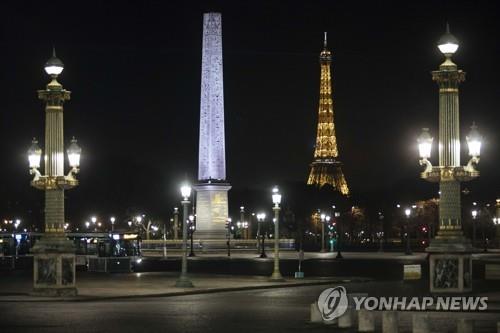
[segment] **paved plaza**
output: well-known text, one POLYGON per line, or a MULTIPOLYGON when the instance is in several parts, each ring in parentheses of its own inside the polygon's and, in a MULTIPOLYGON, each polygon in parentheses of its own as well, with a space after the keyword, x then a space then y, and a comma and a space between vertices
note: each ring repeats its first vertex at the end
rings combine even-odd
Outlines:
MULTIPOLYGON (((146 329, 151 332, 314 332, 356 332, 355 328, 340 330, 329 325, 309 323, 309 305, 317 300, 318 295, 326 288, 336 284, 324 285, 248 290, 163 297, 135 297, 128 299, 89 299, 76 302, 68 301, 17 300, 5 301, 5 295, 0 302, 0 312, 2 316, 1 333, 22 332, 50 333, 83 332, 139 332, 146 329)), ((494 332, 496 322, 500 317, 500 313, 493 310, 483 313, 430 313, 432 332, 454 332, 457 318, 475 319, 476 333, 494 332)), ((419 293, 419 287, 412 284, 367 281, 361 282, 346 282, 340 282, 350 292, 363 292, 383 294, 399 294, 410 295, 419 293)), ((413 312, 400 312, 400 332, 411 332, 410 328, 413 312)), ((162 276, 155 275, 150 281, 164 279, 170 285, 173 279, 162 276)), ((82 292, 91 290, 82 286, 93 284, 89 281, 83 282, 85 278, 80 277, 82 292)), ((380 332, 380 313, 376 312, 375 319, 380 332)), ((222 281, 243 281, 233 277, 226 277, 222 281)), ((194 281, 200 283, 204 277, 196 277, 194 281)), ((123 286, 119 278, 116 287, 123 286)), ((256 285, 260 281, 246 281, 256 285)), ((132 283, 130 290, 136 290, 132 283)), ((131 279, 138 277, 133 273, 131 279)), ((145 274, 138 279, 144 280, 145 274)))

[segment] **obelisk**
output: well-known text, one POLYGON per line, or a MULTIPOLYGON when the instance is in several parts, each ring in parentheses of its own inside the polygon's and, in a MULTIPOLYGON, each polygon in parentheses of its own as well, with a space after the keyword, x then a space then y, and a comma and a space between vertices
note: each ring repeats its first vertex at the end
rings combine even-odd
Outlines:
POLYGON ((224 239, 226 235, 225 225, 228 218, 228 192, 231 187, 226 180, 225 145, 224 116, 223 71, 222 48, 222 25, 220 13, 204 13, 203 20, 202 65, 200 115, 198 184, 194 187, 196 191, 196 238, 207 239, 224 239))

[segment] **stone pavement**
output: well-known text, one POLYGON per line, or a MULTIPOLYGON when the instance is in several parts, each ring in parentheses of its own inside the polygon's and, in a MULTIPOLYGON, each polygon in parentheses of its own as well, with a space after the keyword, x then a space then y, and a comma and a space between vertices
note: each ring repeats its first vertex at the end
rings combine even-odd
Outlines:
POLYGON ((322 278, 309 278, 303 279, 285 278, 285 282, 270 282, 268 277, 255 276, 216 275, 200 274, 190 275, 195 288, 174 288, 179 273, 163 272, 129 273, 125 274, 116 274, 81 272, 77 272, 77 280, 78 296, 74 297, 55 298, 47 297, 31 296, 32 285, 31 274, 17 271, 18 272, 5 272, 0 281, 0 302, 23 301, 63 301, 71 300, 80 301, 101 300, 122 299, 142 297, 159 297, 197 294, 230 291, 290 287, 297 286, 320 285, 369 281, 369 279, 352 277, 322 278))

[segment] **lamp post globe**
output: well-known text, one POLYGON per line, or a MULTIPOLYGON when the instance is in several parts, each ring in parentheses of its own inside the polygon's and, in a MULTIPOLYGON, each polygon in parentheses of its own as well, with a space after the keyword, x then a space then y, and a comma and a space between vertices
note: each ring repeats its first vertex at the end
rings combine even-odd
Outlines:
POLYGON ((282 276, 280 271, 279 262, 279 220, 280 206, 282 197, 277 186, 272 189, 272 200, 274 205, 273 210, 275 214, 274 223, 275 230, 274 231, 274 268, 270 280, 277 282, 281 282, 285 281, 282 276))
POLYGON ((451 34, 449 29, 449 25, 447 23, 446 27, 446 31, 444 35, 442 35, 437 44, 438 48, 442 54, 443 54, 448 58, 450 57, 458 50, 459 46, 459 42, 457 38, 451 34))
POLYGON ((57 57, 55 52, 55 48, 54 47, 52 57, 47 61, 44 67, 45 72, 52 77, 55 78, 63 72, 64 66, 63 62, 58 58, 57 57))

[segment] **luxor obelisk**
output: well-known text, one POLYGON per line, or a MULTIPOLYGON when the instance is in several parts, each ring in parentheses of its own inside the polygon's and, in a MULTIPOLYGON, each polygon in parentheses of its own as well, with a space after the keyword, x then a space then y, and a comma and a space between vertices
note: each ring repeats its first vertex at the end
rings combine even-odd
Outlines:
POLYGON ((226 180, 225 147, 224 113, 223 74, 221 13, 204 13, 203 20, 202 65, 200 115, 198 184, 194 187, 196 191, 196 237, 203 239, 223 239, 227 236, 225 226, 228 216, 228 192, 231 187, 226 180))

